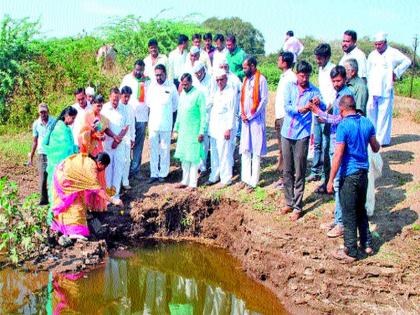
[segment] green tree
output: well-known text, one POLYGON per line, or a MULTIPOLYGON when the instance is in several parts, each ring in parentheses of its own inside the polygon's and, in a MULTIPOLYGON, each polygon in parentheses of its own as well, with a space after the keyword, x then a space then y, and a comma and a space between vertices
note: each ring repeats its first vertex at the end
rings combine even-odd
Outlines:
POLYGON ((265 53, 264 47, 265 43, 264 37, 260 31, 254 27, 251 23, 244 21, 237 17, 219 19, 215 17, 212 17, 203 22, 202 25, 203 26, 210 29, 215 33, 228 34, 234 34, 237 40, 238 46, 242 48, 246 53, 254 55, 264 55, 265 53))

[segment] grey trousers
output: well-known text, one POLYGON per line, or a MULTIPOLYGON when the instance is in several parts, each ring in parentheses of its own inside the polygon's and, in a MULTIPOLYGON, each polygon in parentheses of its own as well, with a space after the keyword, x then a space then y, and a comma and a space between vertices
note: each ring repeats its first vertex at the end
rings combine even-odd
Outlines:
POLYGON ((283 164, 283 180, 285 197, 287 205, 298 212, 302 211, 302 206, 305 184, 305 178, 307 163, 307 158, 309 143, 309 137, 298 140, 293 140, 283 137, 282 136, 281 144, 282 142, 283 164))
POLYGON ((40 201, 40 205, 44 205, 48 204, 48 197, 47 178, 48 176, 46 171, 47 165, 47 155, 43 154, 39 154, 38 157, 38 162, 39 182, 39 187, 41 196, 40 201))

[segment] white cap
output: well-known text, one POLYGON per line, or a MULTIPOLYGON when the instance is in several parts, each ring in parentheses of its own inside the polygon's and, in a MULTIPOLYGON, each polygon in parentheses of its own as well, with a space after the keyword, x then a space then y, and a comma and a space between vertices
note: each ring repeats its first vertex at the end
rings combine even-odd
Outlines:
POLYGON ((190 54, 192 55, 196 54, 200 52, 200 48, 196 46, 192 46, 190 49, 190 54))
POLYGON ((89 88, 88 86, 85 90, 85 94, 87 95, 94 96, 95 94, 95 90, 94 88, 89 86, 89 88))
POLYGON ((228 65, 228 63, 226 57, 225 57, 221 58, 221 60, 219 61, 219 65, 224 65, 222 66, 227 65, 228 65))
POLYGON ((386 41, 387 39, 388 34, 384 32, 380 32, 376 34, 374 38, 374 40, 375 42, 386 41))
POLYGON ((223 76, 227 76, 227 73, 225 69, 221 68, 217 68, 213 69, 213 75, 215 78, 219 78, 223 76))
POLYGON ((198 62, 195 62, 193 69, 192 68, 193 73, 197 73, 198 72, 204 68, 204 64, 200 61, 196 61, 198 62))

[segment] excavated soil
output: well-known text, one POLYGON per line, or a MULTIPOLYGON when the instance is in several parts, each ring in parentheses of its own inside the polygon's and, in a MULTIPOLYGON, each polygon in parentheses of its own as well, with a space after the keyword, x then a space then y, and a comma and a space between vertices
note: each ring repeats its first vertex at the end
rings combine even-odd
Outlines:
MULTIPOLYGON (((374 216, 369 219, 373 235, 375 255, 368 257, 361 255, 356 263, 344 266, 331 258, 331 252, 342 245, 342 239, 329 239, 319 227, 321 223, 329 221, 333 216, 334 201, 328 196, 322 196, 315 193, 316 184, 308 184, 305 193, 305 215, 294 224, 276 211, 283 205, 283 194, 273 186, 277 179, 274 132, 269 119, 268 137, 270 154, 262 160, 261 188, 250 194, 240 189, 237 168, 233 185, 227 188, 209 187, 200 187, 197 192, 191 193, 174 188, 181 176, 179 165, 173 163, 167 183, 152 185, 145 184, 149 166, 146 146, 143 167, 145 179, 132 182, 133 189, 122 197, 125 203, 124 209, 112 208, 105 214, 90 214, 89 219, 90 230, 95 234, 90 242, 78 242, 66 249, 56 247, 44 249, 35 261, 36 268, 63 271, 89 268, 101 262, 107 251, 115 251, 134 246, 145 238, 168 238, 178 240, 190 240, 225 248, 240 261, 244 271, 269 288, 278 296, 290 313, 369 314, 418 314, 420 310, 420 221, 420 127, 411 114, 417 108, 418 103, 398 98, 398 114, 394 121, 392 145, 381 150, 384 161, 383 176, 376 183, 376 208, 374 216)), ((24 194, 36 191, 36 172, 8 163, 0 165, 0 176, 7 174, 24 188, 24 194)), ((202 177, 199 182, 204 182, 208 177, 202 177)), ((272 118, 272 108, 267 115, 272 118)))

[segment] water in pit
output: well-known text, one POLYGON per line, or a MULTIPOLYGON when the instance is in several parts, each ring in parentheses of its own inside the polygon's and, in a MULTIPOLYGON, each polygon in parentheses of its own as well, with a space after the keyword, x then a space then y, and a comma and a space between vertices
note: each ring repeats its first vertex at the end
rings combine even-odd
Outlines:
POLYGON ((286 314, 281 304, 269 290, 249 278, 240 268, 239 263, 223 250, 190 243, 146 243, 130 255, 119 253, 107 260, 105 266, 86 273, 61 274, 55 275, 46 273, 30 274, 8 270, 0 270, 0 314, 160 314, 184 315, 193 314, 227 314, 231 315, 252 314, 286 314))

